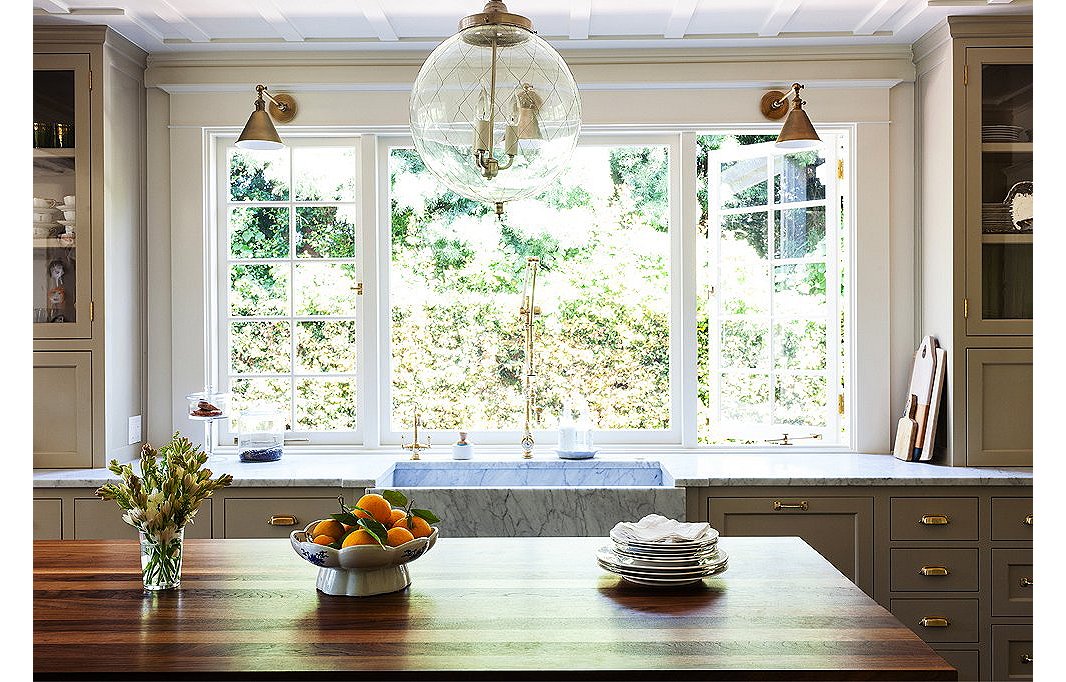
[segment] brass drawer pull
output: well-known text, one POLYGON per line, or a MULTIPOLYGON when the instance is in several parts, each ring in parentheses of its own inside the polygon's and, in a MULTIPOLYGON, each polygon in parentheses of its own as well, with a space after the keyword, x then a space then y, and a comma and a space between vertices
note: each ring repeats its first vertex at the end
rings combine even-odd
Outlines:
POLYGON ((1030 513, 1031 514, 1027 514, 1023 520, 1023 524, 1028 526, 1032 526, 1033 524, 1033 515, 1030 513))
POLYGON ((919 622, 919 624, 925 627, 949 627, 949 621, 946 617, 928 616, 923 618, 919 622))
POLYGON ((293 526, 297 524, 297 517, 290 515, 273 515, 268 519, 268 524, 272 526, 293 526))
POLYGON ((947 567, 941 566, 924 566, 919 570, 919 574, 926 576, 945 576, 949 575, 949 571, 947 567))
POLYGON ((1029 654, 1022 654, 1020 657, 1020 661, 1024 664, 1031 664, 1033 661, 1033 657, 1029 654))
POLYGON ((919 520, 920 525, 946 525, 950 523, 948 515, 939 514, 924 514, 919 520))
POLYGON ((789 504, 783 503, 779 500, 775 500, 772 505, 772 509, 775 511, 788 510, 792 510, 807 511, 809 507, 808 501, 804 500, 797 504, 789 504))
POLYGON ((1022 577, 1019 582, 1021 587, 1030 587, 1034 584, 1032 578, 1026 577, 1022 577))

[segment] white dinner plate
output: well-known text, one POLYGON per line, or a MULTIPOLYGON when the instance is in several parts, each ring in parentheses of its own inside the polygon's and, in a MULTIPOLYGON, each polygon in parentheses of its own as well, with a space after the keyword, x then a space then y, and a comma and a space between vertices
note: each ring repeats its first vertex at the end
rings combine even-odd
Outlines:
POLYGON ((676 551, 656 550, 652 550, 626 545, 614 544, 615 550, 622 554, 638 557, 669 559, 682 559, 699 557, 715 551, 717 544, 713 544, 697 550, 682 550, 676 551))
POLYGON ((679 573, 695 573, 713 569, 717 565, 726 561, 728 557, 723 553, 719 553, 708 559, 681 563, 663 564, 635 559, 617 555, 605 546, 596 552, 597 560, 602 563, 622 569, 629 569, 643 573, 667 575, 679 573))
POLYGON ((612 551, 620 557, 649 562, 648 563, 665 565, 690 563, 698 561, 703 561, 713 557, 717 554, 717 548, 713 548, 707 551, 698 553, 675 556, 671 556, 651 555, 626 551, 626 550, 614 547, 612 551))

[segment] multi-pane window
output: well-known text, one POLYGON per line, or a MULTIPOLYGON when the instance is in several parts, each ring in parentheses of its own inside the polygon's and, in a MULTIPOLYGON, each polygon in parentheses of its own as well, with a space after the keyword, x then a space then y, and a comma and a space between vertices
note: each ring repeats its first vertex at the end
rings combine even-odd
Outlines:
POLYGON ((544 412, 535 428, 554 429, 564 401, 579 396, 588 402, 593 423, 603 431, 663 431, 671 427, 671 247, 670 146, 663 144, 579 145, 566 171, 543 194, 533 199, 509 203, 502 222, 487 205, 464 199, 445 189, 409 148, 392 148, 389 158, 391 210, 391 261, 389 268, 391 431, 408 428, 415 410, 434 429, 482 431, 520 431, 523 425, 523 329, 520 313, 527 256, 540 257, 536 302, 543 312, 536 322, 537 404, 544 412))
POLYGON ((227 284, 219 290, 221 368, 233 395, 233 414, 253 405, 272 406, 287 415, 293 432, 351 432, 357 428, 356 399, 359 270, 357 264, 357 151, 354 140, 302 141, 277 151, 250 151, 228 146, 222 150, 227 177, 219 193, 219 279, 227 284))
MULTIPOLYGON (((776 150, 773 135, 737 130, 704 135, 684 133, 584 138, 564 172, 538 197, 509 203, 501 220, 489 206, 460 197, 441 185, 404 138, 291 137, 280 151, 245 151, 220 141, 217 150, 216 330, 212 342, 219 387, 233 392, 233 411, 264 404, 284 412, 297 438, 309 442, 393 446, 410 429, 415 412, 430 431, 471 431, 482 444, 514 444, 524 422, 524 328, 520 314, 527 258, 540 258, 535 329, 537 441, 550 449, 564 404, 587 404, 599 444, 767 445, 782 442, 819 446, 848 446, 848 243, 851 230, 847 186, 848 133, 822 130, 824 146, 812 151, 776 150), (360 175, 360 151, 377 148, 377 173, 360 175), (695 178, 696 198, 681 196, 681 176, 695 178)), ((221 426, 223 440, 236 432, 232 423, 221 426)))
POLYGON ((825 145, 819 150, 788 152, 774 148, 771 135, 710 135, 699 138, 705 155, 705 219, 702 224, 704 248, 700 301, 700 441, 707 443, 750 443, 781 442, 787 435, 789 441, 811 446, 817 439, 834 445, 843 442, 844 370, 844 198, 842 188, 844 149, 842 136, 825 134, 825 145))

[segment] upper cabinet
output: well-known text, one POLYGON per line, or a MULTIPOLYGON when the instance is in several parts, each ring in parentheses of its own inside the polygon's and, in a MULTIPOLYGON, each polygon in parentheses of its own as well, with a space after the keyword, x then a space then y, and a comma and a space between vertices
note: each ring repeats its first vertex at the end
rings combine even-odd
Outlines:
POLYGON ((968 335, 1031 335, 1033 306, 1033 69, 1031 48, 971 47, 965 51, 966 105, 966 196, 967 292, 966 329, 968 335))
POLYGON ((933 335, 948 354, 942 439, 934 449, 934 461, 959 466, 1032 465, 1031 414, 1034 220, 1032 215, 1034 130, 1033 115, 1032 16, 1013 15, 990 17, 951 17, 913 45, 916 63, 917 257, 919 336, 933 335))
POLYGON ((142 440, 130 437, 130 417, 144 416, 146 392, 146 288, 145 159, 146 133, 144 72, 146 53, 105 26, 36 26, 34 32, 32 176, 33 180, 32 301, 34 366, 33 425, 34 466, 40 468, 102 468, 110 459, 129 460, 136 457, 142 440))

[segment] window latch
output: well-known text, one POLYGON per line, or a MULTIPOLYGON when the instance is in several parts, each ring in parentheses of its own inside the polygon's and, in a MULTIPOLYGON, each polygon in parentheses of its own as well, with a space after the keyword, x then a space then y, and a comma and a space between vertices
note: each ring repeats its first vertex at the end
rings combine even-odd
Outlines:
POLYGON ((360 282, 355 286, 349 288, 357 294, 355 295, 363 295, 363 284, 364 283, 360 282))

